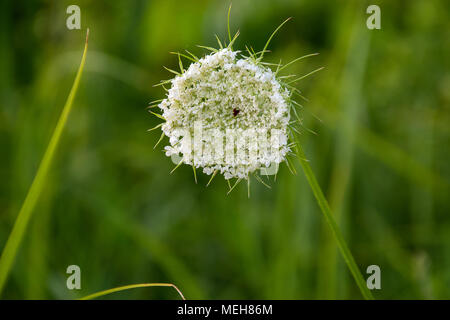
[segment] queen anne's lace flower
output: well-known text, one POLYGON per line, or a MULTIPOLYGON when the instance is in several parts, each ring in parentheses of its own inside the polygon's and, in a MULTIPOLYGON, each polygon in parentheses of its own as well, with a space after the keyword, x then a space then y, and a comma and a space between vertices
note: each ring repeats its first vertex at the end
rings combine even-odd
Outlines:
POLYGON ((288 145, 289 103, 289 91, 281 85, 270 68, 266 67, 250 58, 238 58, 238 52, 225 48, 209 55, 192 64, 186 71, 171 80, 167 96, 159 105, 163 112, 162 116, 166 121, 162 126, 163 133, 169 138, 170 145, 165 147, 167 156, 178 155, 182 156, 182 162, 202 169, 205 174, 221 172, 227 180, 233 177, 245 179, 254 171, 284 161, 289 149, 288 145))

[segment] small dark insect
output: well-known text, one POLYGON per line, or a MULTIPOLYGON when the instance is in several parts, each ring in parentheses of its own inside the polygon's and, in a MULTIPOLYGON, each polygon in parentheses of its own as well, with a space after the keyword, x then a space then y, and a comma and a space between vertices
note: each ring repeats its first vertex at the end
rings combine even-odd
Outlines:
POLYGON ((235 117, 239 114, 240 110, 235 108, 233 110, 233 116, 235 117))

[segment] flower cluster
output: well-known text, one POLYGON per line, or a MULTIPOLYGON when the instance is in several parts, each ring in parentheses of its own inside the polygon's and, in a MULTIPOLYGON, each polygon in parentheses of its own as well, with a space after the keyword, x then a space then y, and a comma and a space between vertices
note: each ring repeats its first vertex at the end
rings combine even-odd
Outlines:
POLYGON ((181 155, 183 163, 202 168, 204 173, 209 174, 220 172, 227 179, 234 178, 247 179, 251 172, 284 161, 289 149, 288 145, 289 103, 290 92, 279 83, 271 69, 250 58, 238 56, 238 52, 225 47, 191 64, 188 69, 171 80, 167 96, 159 105, 165 122, 161 128, 171 144, 165 147, 166 156, 181 155))

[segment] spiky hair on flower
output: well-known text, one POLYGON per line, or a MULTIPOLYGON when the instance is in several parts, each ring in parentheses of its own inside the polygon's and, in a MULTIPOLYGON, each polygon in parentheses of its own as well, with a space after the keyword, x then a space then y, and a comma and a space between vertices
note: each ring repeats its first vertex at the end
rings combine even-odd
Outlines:
POLYGON ((180 157, 172 172, 182 164, 192 165, 196 182, 196 169, 201 168, 205 174, 211 175, 208 185, 219 172, 227 181, 231 191, 243 178, 250 183, 250 175, 254 175, 257 180, 267 186, 258 174, 258 170, 263 171, 284 161, 291 172, 295 170, 288 159, 293 145, 293 131, 297 132, 301 121, 296 109, 303 107, 294 99, 294 95, 303 98, 301 92, 292 84, 319 70, 320 68, 300 77, 294 75, 280 76, 280 72, 288 66, 298 61, 317 54, 308 54, 283 65, 264 62, 263 58, 272 39, 277 32, 290 18, 286 20, 271 34, 262 51, 256 52, 251 48, 246 47, 246 54, 233 50, 233 45, 239 35, 239 30, 232 39, 230 31, 230 6, 228 13, 228 44, 223 44, 216 35, 219 49, 199 45, 211 53, 200 59, 186 49, 186 54, 177 52, 180 72, 163 67, 176 76, 172 79, 161 81, 158 85, 166 89, 166 98, 150 103, 149 109, 158 107, 163 113, 150 112, 164 121, 150 130, 161 128, 162 134, 155 147, 167 136, 170 142, 164 149, 167 157, 180 157), (192 62, 187 69, 183 66, 182 58, 192 62), (233 178, 237 179, 232 188, 229 180, 233 178))

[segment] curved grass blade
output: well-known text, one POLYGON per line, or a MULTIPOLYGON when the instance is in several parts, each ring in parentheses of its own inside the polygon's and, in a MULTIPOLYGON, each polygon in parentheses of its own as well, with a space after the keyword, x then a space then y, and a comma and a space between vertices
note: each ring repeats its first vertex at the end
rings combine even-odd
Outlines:
POLYGON ((88 29, 82 58, 72 87, 49 143, 42 159, 35 177, 17 217, 15 223, 4 248, 0 260, 0 295, 4 287, 26 229, 34 208, 45 184, 45 180, 51 164, 61 136, 71 110, 74 99, 77 92, 85 63, 86 56, 88 45, 88 41, 89 29, 88 29))
POLYGON ((363 277, 347 245, 334 218, 328 203, 325 197, 305 156, 302 146, 298 142, 297 144, 296 150, 303 170, 310 186, 321 210, 324 215, 327 222, 331 229, 340 251, 350 271, 364 298, 368 300, 373 300, 374 298, 372 294, 367 287, 363 277))
POLYGON ((170 287, 174 288, 183 300, 186 300, 182 293, 174 284, 168 283, 143 283, 141 284, 135 284, 118 287, 98 292, 81 298, 78 300, 89 300, 117 292, 136 288, 151 287, 170 287))

